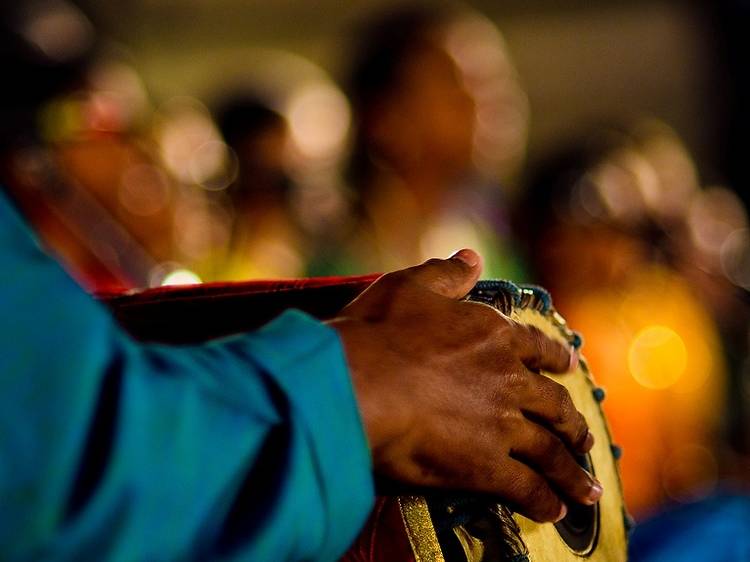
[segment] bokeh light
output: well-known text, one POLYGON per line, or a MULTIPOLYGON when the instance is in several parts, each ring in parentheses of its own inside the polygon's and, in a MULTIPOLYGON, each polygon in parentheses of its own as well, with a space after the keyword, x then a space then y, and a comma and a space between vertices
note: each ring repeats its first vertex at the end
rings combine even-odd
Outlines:
POLYGON ((621 223, 628 224, 638 222, 644 216, 646 204, 644 194, 648 192, 654 192, 655 174, 648 164, 637 152, 627 149, 622 149, 612 154, 610 158, 591 172, 590 177, 596 188, 597 193, 608 217, 621 223))
POLYGON ((88 75, 88 81, 90 93, 89 111, 87 117, 89 127, 94 130, 107 131, 121 131, 135 128, 148 114, 150 107, 148 96, 144 85, 140 77, 132 67, 124 62, 116 59, 104 59, 93 66, 88 75))
POLYGON ((647 388, 662 389, 672 386, 683 376, 687 362, 687 350, 681 337, 672 328, 657 325, 644 328, 637 334, 630 345, 628 352, 628 364, 630 372, 637 382, 647 388))
POLYGON ((284 111, 289 123, 292 138, 302 156, 316 160, 326 160, 340 155, 346 140, 350 124, 350 111, 348 102, 341 92, 331 84, 324 81, 315 81, 303 85, 292 94, 286 104, 284 111))
POLYGON ((185 285, 200 284, 201 280, 199 276, 193 272, 187 269, 177 269, 165 276, 161 283, 161 286, 170 286, 185 285))
POLYGON ((720 257, 722 270, 725 276, 734 284, 745 289, 750 289, 750 229, 746 228, 739 228, 730 233, 723 242, 720 249, 720 257))
POLYGON ((653 193, 654 197, 647 197, 646 202, 653 217, 670 228, 684 217, 695 194, 700 188, 696 166, 686 147, 674 130, 661 121, 653 119, 646 119, 637 126, 634 132, 641 153, 651 166, 658 178, 658 190, 653 193))
POLYGON ((219 191, 227 188, 236 179, 238 172, 238 166, 237 157, 232 149, 221 140, 210 140, 195 148, 188 163, 188 173, 193 182, 203 188, 210 191, 219 191))
POLYGON ((29 2, 26 6, 26 13, 20 31, 26 40, 33 45, 45 56, 52 61, 63 62, 82 56, 90 47, 94 40, 93 28, 84 14, 74 5, 62 0, 47 0, 34 3, 29 2))
POLYGON ((148 164, 137 164, 128 168, 123 172, 119 188, 117 193, 120 204, 129 212, 138 216, 152 216, 164 210, 170 201, 170 190, 169 181, 165 173, 155 166, 148 164))
POLYGON ((688 216, 688 222, 692 239, 697 248, 701 250, 709 257, 718 258, 724 245, 732 234, 736 231, 747 227, 748 223, 747 214, 741 201, 736 194, 723 187, 712 187, 697 193, 691 204, 688 216))
POLYGON ((510 58, 506 44, 500 32, 492 22, 483 17, 473 14, 462 18, 450 25, 446 32, 445 48, 460 70, 464 85, 472 97, 476 107, 476 124, 474 136, 474 163, 479 170, 493 177, 499 175, 502 180, 506 180, 516 172, 525 155, 529 123, 529 106, 527 96, 521 87, 516 70, 510 58))
POLYGON ((185 97, 178 97, 170 100, 160 110, 161 122, 157 130, 157 136, 163 161, 168 170, 180 181, 185 184, 196 184, 206 187, 225 187, 231 182, 232 174, 236 174, 236 167, 231 162, 232 157, 223 142, 206 106, 195 98, 185 97))
POLYGON ((177 285, 188 285, 201 283, 201 279, 197 274, 180 263, 172 261, 168 261, 157 264, 153 267, 149 274, 149 287, 155 287, 177 285))

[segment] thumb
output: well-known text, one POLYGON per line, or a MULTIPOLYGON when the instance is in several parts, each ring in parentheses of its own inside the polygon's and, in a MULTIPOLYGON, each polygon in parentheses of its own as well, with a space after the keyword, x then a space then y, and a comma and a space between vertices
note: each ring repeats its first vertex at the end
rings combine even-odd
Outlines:
POLYGON ((467 295, 479 279, 482 269, 482 259, 478 253, 470 249, 462 249, 446 259, 431 259, 420 265, 406 269, 404 273, 413 281, 436 293, 451 299, 460 299, 467 295))

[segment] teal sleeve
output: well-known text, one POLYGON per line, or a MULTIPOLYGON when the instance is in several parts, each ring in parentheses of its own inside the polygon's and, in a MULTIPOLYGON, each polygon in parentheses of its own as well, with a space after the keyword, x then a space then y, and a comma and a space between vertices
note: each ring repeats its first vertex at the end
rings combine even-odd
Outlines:
POLYGON ((364 522, 374 499, 370 455, 337 332, 299 312, 288 312, 258 331, 197 346, 174 347, 138 344, 121 331, 105 309, 88 296, 40 249, 4 196, 0 195, 0 502, 0 558, 7 560, 333 560, 341 555, 364 522))

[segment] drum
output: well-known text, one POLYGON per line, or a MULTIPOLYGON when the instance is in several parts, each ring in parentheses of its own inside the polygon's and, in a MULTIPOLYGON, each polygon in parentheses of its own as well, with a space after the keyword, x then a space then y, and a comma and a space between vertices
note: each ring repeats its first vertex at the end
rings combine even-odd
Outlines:
MULTIPOLYGON (((600 404, 604 397, 604 391, 596 386, 583 358, 575 372, 563 375, 545 374, 566 387, 595 437, 595 445, 587 455, 578 457, 579 463, 602 482, 605 492, 599 503, 594 506, 586 506, 569 503, 568 515, 557 524, 538 524, 512 511, 506 506, 493 500, 462 495, 438 494, 398 497, 398 506, 417 562, 439 561, 454 562, 546 561, 555 562, 585 559, 592 561, 620 562, 627 559, 627 535, 632 523, 625 510, 617 464, 621 451, 613 444, 600 404)), ((539 287, 520 286, 504 281, 480 281, 469 296, 469 300, 484 303, 520 322, 538 327, 547 335, 561 342, 580 347, 582 339, 567 327, 565 321, 553 308, 549 294, 539 287)))
MULTIPOLYGON (((347 562, 403 561, 426 562, 559 562, 587 559, 593 562, 621 562, 627 559, 627 536, 631 522, 625 510, 617 464, 621 452, 613 443, 600 404, 604 397, 603 389, 597 388, 583 358, 575 372, 562 375, 545 374, 566 387, 595 437, 595 445, 589 453, 578 457, 578 462, 602 482, 605 492, 596 506, 568 505, 568 515, 557 524, 538 524, 516 513, 496 499, 460 493, 414 491, 406 495, 402 489, 396 495, 388 483, 378 482, 380 496, 368 524, 343 560, 347 562)), ((374 280, 376 276, 288 281, 233 283, 156 289, 133 294, 100 296, 123 326, 140 340, 175 343, 196 342, 256 328, 287 308, 297 308, 323 319, 331 318, 374 280)), ((580 348, 581 338, 569 329, 564 320, 554 309, 549 294, 539 287, 516 285, 506 281, 480 281, 466 298, 494 308, 498 313, 537 327, 549 336, 561 342, 580 348)))

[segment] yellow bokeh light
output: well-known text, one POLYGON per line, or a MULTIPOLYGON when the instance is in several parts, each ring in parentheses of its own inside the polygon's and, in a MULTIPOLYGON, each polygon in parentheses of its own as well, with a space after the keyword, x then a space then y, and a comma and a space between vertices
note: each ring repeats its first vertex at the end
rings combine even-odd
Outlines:
POLYGON ((687 364, 687 349, 683 340, 679 334, 669 327, 661 325, 650 325, 638 332, 630 344, 628 351, 628 366, 631 374, 638 383, 647 388, 656 389, 665 389, 675 384, 684 375, 687 364))
POLYGON ((187 285, 200 284, 201 280, 199 276, 193 272, 186 269, 178 269, 165 276, 161 283, 161 286, 170 286, 187 285))

